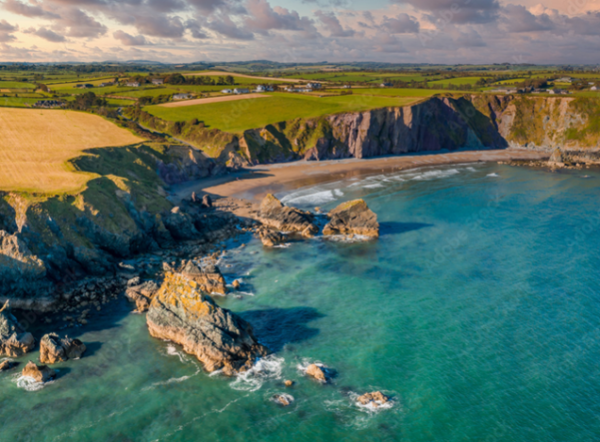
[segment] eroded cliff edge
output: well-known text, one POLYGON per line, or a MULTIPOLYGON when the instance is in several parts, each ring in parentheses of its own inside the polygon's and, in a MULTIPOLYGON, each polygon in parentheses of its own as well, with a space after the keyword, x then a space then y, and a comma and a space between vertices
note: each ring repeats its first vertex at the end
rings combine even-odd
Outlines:
POLYGON ((410 106, 376 109, 364 112, 344 113, 309 119, 298 119, 249 130, 241 134, 231 134, 205 127, 197 121, 174 123, 162 120, 138 109, 134 115, 142 124, 177 136, 196 146, 218 162, 232 167, 292 161, 301 159, 316 160, 347 158, 365 158, 386 155, 446 150, 521 147, 551 151, 558 147, 567 150, 600 149, 600 103, 597 99, 578 97, 540 97, 520 95, 502 96, 479 94, 458 97, 448 96, 437 96, 410 106))

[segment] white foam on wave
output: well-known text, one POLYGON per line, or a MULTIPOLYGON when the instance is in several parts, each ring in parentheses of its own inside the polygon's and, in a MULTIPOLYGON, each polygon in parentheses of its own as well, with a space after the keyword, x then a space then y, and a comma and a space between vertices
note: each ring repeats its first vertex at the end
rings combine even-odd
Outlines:
POLYGON ((485 176, 489 177, 498 177, 500 176, 496 173, 491 173, 485 176))
POLYGON ((184 376, 177 378, 171 378, 165 381, 162 381, 156 382, 142 389, 142 391, 152 390, 153 389, 160 386, 163 386, 175 383, 180 383, 186 381, 200 373, 200 369, 199 368, 196 372, 191 375, 184 376))
POLYGON ((272 247, 275 248, 281 248, 285 249, 290 247, 291 245, 291 243, 282 243, 284 244, 279 244, 272 247))
POLYGON ((414 176, 412 179, 417 180, 429 180, 449 177, 461 173, 456 169, 444 169, 440 170, 433 170, 422 172, 414 176))
POLYGON ((271 401, 272 401, 280 405, 284 405, 277 399, 280 397, 285 399, 289 404, 294 403, 295 399, 292 395, 285 393, 279 393, 271 396, 271 401))
POLYGON ((323 239, 335 242, 349 243, 366 242, 372 240, 373 238, 369 236, 363 235, 354 234, 352 235, 329 235, 323 239))
POLYGON ((47 385, 53 383, 53 380, 45 383, 36 381, 33 377, 23 376, 19 374, 15 379, 18 388, 22 389, 26 391, 31 392, 38 391, 42 389, 47 385))
POLYGON ((379 183, 372 183, 374 184, 369 184, 362 186, 363 188, 370 189, 377 188, 381 188, 386 187, 383 184, 379 183))
POLYGON ((256 361, 256 363, 248 370, 237 375, 235 380, 230 383, 230 387, 235 390, 252 392, 260 389, 266 380, 276 380, 281 379, 283 367, 285 359, 281 357, 277 357, 273 355, 269 355, 256 361))
POLYGON ((293 205, 316 205, 331 202, 343 196, 345 194, 339 189, 332 190, 322 190, 310 192, 303 191, 294 193, 284 196, 281 200, 283 203, 293 205))
POLYGON ((187 356, 182 352, 177 349, 173 344, 169 344, 168 346, 167 344, 166 351, 167 355, 172 356, 177 356, 183 364, 189 360, 187 356))

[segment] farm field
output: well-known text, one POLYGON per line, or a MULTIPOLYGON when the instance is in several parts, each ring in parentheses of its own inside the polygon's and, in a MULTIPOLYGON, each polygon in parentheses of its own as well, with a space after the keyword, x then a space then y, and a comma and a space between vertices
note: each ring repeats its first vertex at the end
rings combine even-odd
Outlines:
POLYGON ((122 89, 125 91, 114 94, 116 95, 125 96, 134 98, 138 98, 144 96, 155 97, 161 95, 171 95, 179 92, 177 88, 173 88, 157 87, 148 87, 147 89, 141 88, 128 90, 122 89))
POLYGON ((0 81, 0 89, 35 89, 36 87, 34 84, 30 83, 21 82, 13 81, 0 81))
POLYGON ((322 73, 302 74, 296 74, 289 77, 290 78, 337 82, 381 82, 385 79, 390 79, 408 82, 413 81, 422 81, 431 79, 434 80, 438 78, 434 77, 428 77, 418 74, 387 73, 377 72, 320 72, 322 73))
POLYGON ((326 92, 333 92, 352 91, 352 95, 368 95, 386 97, 429 97, 441 93, 448 93, 448 91, 443 90, 425 89, 403 88, 354 88, 352 89, 327 89, 326 92))
POLYGON ((165 103, 157 106, 168 108, 184 107, 188 106, 199 105, 203 105, 220 102, 226 102, 262 98, 269 98, 271 95, 262 94, 257 94, 233 95, 228 95, 217 97, 189 100, 165 103))
POLYGON ((41 99, 39 98, 33 98, 11 97, 4 97, 0 96, 0 106, 15 107, 27 107, 35 103, 41 99))
POLYGON ((216 80, 220 77, 224 77, 229 75, 235 78, 236 83, 241 84, 255 84, 272 83, 270 84, 297 82, 302 80, 296 80, 283 78, 255 76, 223 71, 222 72, 216 71, 205 71, 203 72, 190 72, 181 74, 185 76, 204 76, 216 80))
POLYGON ((129 132, 97 116, 81 112, 56 110, 20 109, 0 108, 0 191, 21 191, 47 193, 60 193, 80 190, 93 175, 85 173, 78 172, 66 162, 80 154, 84 150, 90 148, 120 146, 138 143, 143 141, 129 132))
POLYGON ((270 99, 257 98, 231 102, 222 102, 207 104, 174 108, 168 108, 160 106, 146 106, 144 110, 160 118, 171 121, 187 121, 195 118, 204 122, 209 128, 215 128, 228 132, 237 133, 275 123, 300 118, 313 118, 321 116, 345 112, 363 111, 382 107, 407 105, 420 100, 420 98, 407 96, 399 97, 354 96, 350 95, 320 98, 308 95, 277 93, 269 93, 270 99))
POLYGON ((443 86, 454 85, 461 86, 466 85, 470 85, 474 86, 482 77, 458 77, 460 78, 445 79, 441 80, 437 80, 428 82, 429 85, 438 85, 443 86))

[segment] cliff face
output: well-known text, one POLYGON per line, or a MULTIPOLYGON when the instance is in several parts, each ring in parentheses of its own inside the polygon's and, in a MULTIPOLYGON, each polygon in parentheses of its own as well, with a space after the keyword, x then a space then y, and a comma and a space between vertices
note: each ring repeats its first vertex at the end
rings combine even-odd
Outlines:
MULTIPOLYGON (((195 145, 220 163, 237 166, 292 161, 301 159, 318 160, 355 157, 360 158, 416 152, 432 152, 444 150, 520 147, 550 150, 557 148, 581 150, 600 147, 600 120, 598 116, 599 102, 594 99, 566 97, 498 96, 484 94, 460 97, 435 97, 411 106, 375 109, 367 112, 338 114, 311 119, 298 119, 245 131, 242 135, 226 134, 215 129, 206 129, 199 125, 183 124, 180 136, 195 145)), ((161 128, 167 127, 152 116, 144 121, 161 128)))

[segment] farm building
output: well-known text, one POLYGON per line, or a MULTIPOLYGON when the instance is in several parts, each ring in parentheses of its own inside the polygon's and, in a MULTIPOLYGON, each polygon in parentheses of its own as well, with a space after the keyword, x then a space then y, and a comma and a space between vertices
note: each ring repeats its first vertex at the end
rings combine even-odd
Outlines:
POLYGON ((64 103, 60 101, 56 100, 39 100, 41 101, 37 101, 34 105, 35 107, 46 108, 55 108, 64 106, 64 103))
POLYGON ((131 81, 126 83, 126 86, 131 87, 140 87, 140 83, 139 82, 131 81))
POLYGON ((570 77, 565 77, 555 80, 556 82, 565 83, 572 83, 573 79, 570 77))
POLYGON ((115 84, 112 82, 105 82, 100 84, 99 83, 99 87, 107 87, 112 86, 115 84))
POLYGON ((184 100, 188 99, 192 97, 192 95, 188 93, 180 93, 178 94, 174 94, 173 96, 173 100, 184 100))
POLYGON ((270 92, 274 91, 274 87, 271 85, 260 85, 256 87, 256 92, 270 92))
POLYGON ((590 90, 595 91, 599 90, 598 89, 597 86, 592 86, 590 90))
POLYGON ((496 93, 513 94, 518 93, 518 89, 516 88, 509 87, 506 87, 502 88, 498 88, 491 91, 492 93, 496 93))
POLYGON ((320 83, 316 83, 312 82, 307 84, 307 88, 312 89, 320 89, 322 88, 322 84, 320 83))
POLYGON ((83 89, 92 88, 94 87, 93 84, 78 84, 74 86, 74 88, 78 88, 83 89))
POLYGON ((388 82, 380 84, 380 87, 391 87, 394 85, 391 83, 386 83, 388 82))
POLYGON ((250 90, 246 88, 235 88, 233 91, 234 94, 246 94, 250 92, 250 90))
POLYGON ((163 85, 164 83, 164 79, 160 78, 154 78, 156 79, 152 79, 152 84, 155 85, 163 85))
POLYGON ((233 90, 229 89, 224 89, 220 91, 221 93, 226 94, 232 94, 233 92, 233 90))

